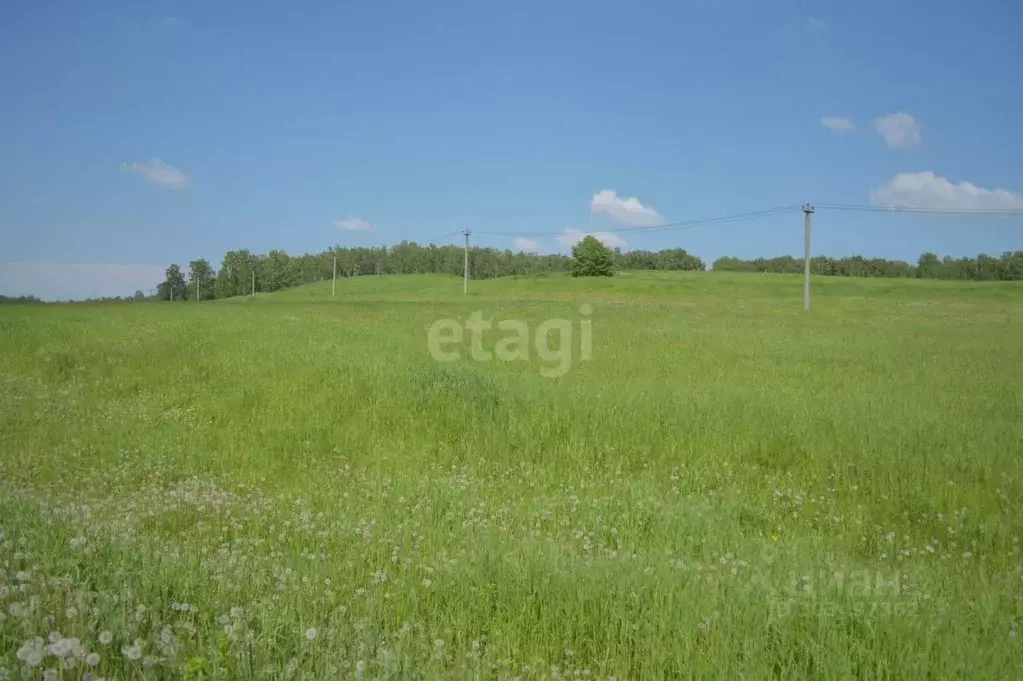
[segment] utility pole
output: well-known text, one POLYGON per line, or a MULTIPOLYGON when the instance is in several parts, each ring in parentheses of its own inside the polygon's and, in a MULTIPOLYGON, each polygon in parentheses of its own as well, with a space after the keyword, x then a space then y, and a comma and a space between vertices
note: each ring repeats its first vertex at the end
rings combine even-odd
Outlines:
POLYGON ((471 233, 468 229, 463 230, 464 240, 464 269, 463 292, 466 296, 468 291, 469 268, 468 259, 469 237, 471 233))
POLYGON ((333 268, 332 291, 332 296, 336 296, 336 283, 337 261, 336 251, 333 258, 333 268))
POLYGON ((804 226, 804 306, 804 311, 810 310, 810 269, 811 247, 811 216, 814 212, 814 208, 811 204, 805 203, 802 209, 805 215, 804 226))

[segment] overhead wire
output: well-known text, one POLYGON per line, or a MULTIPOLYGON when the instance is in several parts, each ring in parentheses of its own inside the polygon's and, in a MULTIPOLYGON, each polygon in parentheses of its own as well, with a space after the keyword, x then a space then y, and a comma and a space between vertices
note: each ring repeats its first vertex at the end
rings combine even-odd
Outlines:
MULTIPOLYGON (((608 228, 601 228, 599 232, 622 234, 626 233, 631 234, 677 229, 693 228, 707 225, 765 217, 801 210, 799 205, 794 204, 773 208, 701 219, 634 227, 608 228)), ((525 237, 556 236, 564 234, 564 230, 556 231, 521 232, 481 231, 474 231, 475 234, 506 237, 525 237)))
POLYGON ((424 242, 428 244, 457 235, 464 233, 460 230, 449 233, 440 235, 429 239, 424 242))
POLYGON ((929 207, 895 206, 890 207, 869 205, 835 204, 817 204, 816 209, 843 211, 878 212, 882 213, 915 214, 961 215, 970 216, 1012 216, 1023 215, 1023 208, 995 208, 991 209, 973 208, 951 208, 929 207))
MULTIPOLYGON (((596 232, 617 234, 633 234, 686 229, 768 217, 803 210, 801 203, 765 209, 699 219, 644 226, 601 228, 596 232)), ((1023 216, 1023 208, 987 209, 963 209, 932 207, 890 207, 871 205, 841 204, 825 203, 815 205, 816 210, 873 212, 884 213, 977 216, 1023 216)), ((482 236, 507 237, 546 237, 565 235, 565 229, 528 232, 488 231, 474 230, 474 234, 482 236)), ((430 238, 426 243, 431 243, 464 233, 460 230, 430 238)), ((579 232, 587 231, 580 228, 579 232)))

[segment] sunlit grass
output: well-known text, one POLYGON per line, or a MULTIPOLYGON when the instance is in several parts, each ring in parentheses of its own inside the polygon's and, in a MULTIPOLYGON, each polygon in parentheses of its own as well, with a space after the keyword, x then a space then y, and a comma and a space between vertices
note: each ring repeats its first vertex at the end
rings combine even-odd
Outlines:
POLYGON ((1019 554, 1023 404, 1023 286, 991 283, 816 279, 812 313, 803 314, 798 276, 628 273, 600 282, 557 276, 473 282, 467 298, 458 279, 443 276, 365 277, 306 288, 215 303, 14 307, 0 309, 0 612, 0 665, 10 677, 71 664, 61 678, 444 678, 1016 678, 1022 668, 1018 638, 1023 580, 1019 554), (427 328, 439 318, 465 319, 476 309, 493 319, 521 319, 532 331, 548 318, 565 318, 578 333, 582 303, 592 303, 593 355, 556 380, 542 377, 543 360, 474 362, 439 363, 427 351, 427 328))

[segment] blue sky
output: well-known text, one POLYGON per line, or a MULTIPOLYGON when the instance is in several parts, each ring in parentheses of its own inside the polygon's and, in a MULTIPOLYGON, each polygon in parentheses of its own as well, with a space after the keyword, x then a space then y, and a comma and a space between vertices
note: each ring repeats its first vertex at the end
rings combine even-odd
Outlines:
MULTIPOLYGON (((6 5, 0 30, 0 292, 62 297, 122 293, 155 286, 165 265, 204 256, 216 265, 228 248, 317 252, 333 244, 376 245, 428 238, 469 226, 477 243, 513 248, 514 237, 487 237, 482 232, 551 232, 525 247, 564 251, 574 235, 811 202, 984 208, 1023 207, 1023 135, 1020 131, 1023 7, 1009 2, 774 2, 725 0, 689 2, 473 2, 373 3, 129 2, 17 2, 6 5)), ((961 256, 1023 248, 1023 220, 821 212, 814 217, 814 252, 914 259, 924 250, 961 256)), ((802 214, 688 230, 615 235, 629 248, 683 247, 709 261, 724 254, 746 257, 802 252, 802 214)))

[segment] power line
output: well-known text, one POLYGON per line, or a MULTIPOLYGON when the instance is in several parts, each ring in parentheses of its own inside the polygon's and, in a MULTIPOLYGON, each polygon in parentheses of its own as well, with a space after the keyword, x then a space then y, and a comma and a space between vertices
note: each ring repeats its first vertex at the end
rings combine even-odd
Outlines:
MULTIPOLYGON (((743 213, 731 214, 709 218, 646 226, 602 229, 596 231, 611 233, 644 233, 657 231, 701 227, 705 225, 730 222, 782 214, 801 210, 801 206, 796 203, 791 205, 743 213)), ((519 237, 557 236, 563 234, 564 230, 558 231, 528 232, 475 232, 478 234, 490 236, 519 237)))
POLYGON ((851 211, 910 214, 964 215, 969 216, 1023 216, 1023 208, 986 209, 974 208, 964 208, 960 209, 954 208, 896 206, 892 207, 865 205, 835 204, 817 204, 818 209, 841 211, 851 211))
POLYGON ((433 237, 425 241, 426 244, 428 244, 457 235, 462 235, 464 231, 460 230, 456 231, 434 237, 433 237))

